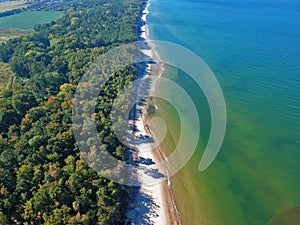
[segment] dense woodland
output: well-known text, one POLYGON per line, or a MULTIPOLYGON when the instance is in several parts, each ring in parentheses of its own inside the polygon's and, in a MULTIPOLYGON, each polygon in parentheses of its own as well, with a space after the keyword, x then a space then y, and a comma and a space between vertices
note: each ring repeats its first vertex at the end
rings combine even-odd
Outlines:
MULTIPOLYGON (((138 15, 141 10, 142 0, 89 0, 83 1, 75 0, 64 5, 66 9, 63 18, 50 24, 36 25, 34 33, 11 40, 0 46, 0 61, 9 65, 14 75, 10 85, 7 89, 1 90, 0 107, 0 224, 45 224, 49 225, 70 224, 124 224, 127 201, 127 188, 104 178, 86 164, 80 155, 72 130, 72 99, 77 84, 88 67, 99 55, 120 44, 136 40, 137 23, 138 15)), ((111 153, 119 158, 124 158, 125 147, 120 144, 111 129, 109 114, 113 99, 121 88, 135 78, 136 72, 134 66, 130 66, 113 75, 98 99, 96 110, 97 126, 101 138, 111 153)))
POLYGON ((3 17, 12 15, 20 13, 26 10, 26 8, 18 8, 20 9, 15 9, 3 12, 0 12, 0 17, 3 17))

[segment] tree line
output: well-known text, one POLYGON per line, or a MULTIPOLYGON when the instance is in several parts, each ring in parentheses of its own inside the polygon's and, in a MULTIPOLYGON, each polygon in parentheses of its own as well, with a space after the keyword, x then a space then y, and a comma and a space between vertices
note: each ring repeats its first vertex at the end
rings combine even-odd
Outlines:
MULTIPOLYGON (((10 88, 4 90, 0 102, 0 224, 124 224, 128 196, 126 188, 107 179, 87 165, 80 153, 72 132, 72 99, 78 83, 89 66, 98 56, 119 45, 136 40, 137 22, 142 2, 137 0, 89 0, 85 1, 75 0, 71 2, 66 2, 64 16, 56 22, 36 25, 34 33, 10 40, 4 44, 0 45, 0 61, 9 65, 14 74, 14 81, 10 88)), ((119 159, 126 159, 126 149, 116 138, 111 126, 111 109, 114 99, 119 91, 136 77, 136 68, 132 65, 112 74, 104 89, 98 97, 95 114, 97 128, 105 149, 119 159)))

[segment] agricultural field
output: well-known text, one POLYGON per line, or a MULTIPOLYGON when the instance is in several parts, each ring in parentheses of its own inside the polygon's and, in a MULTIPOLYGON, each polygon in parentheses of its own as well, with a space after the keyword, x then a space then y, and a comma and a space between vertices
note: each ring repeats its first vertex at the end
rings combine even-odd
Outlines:
POLYGON ((26 1, 3 1, 5 2, 0 2, 0 13, 3 12, 12 10, 26 7, 25 2, 26 1))
POLYGON ((28 11, 26 12, 25 12, 9 16, 0 18, 0 29, 9 29, 28 30, 33 29, 33 28, 36 24, 40 24, 49 23, 52 21, 56 21, 58 19, 62 16, 62 12, 56 11, 49 11, 45 12, 39 11, 28 11))

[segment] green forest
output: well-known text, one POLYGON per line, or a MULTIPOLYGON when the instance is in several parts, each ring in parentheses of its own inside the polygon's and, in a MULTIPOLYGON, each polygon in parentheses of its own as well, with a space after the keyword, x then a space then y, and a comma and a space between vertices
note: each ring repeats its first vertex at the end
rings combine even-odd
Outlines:
MULTIPOLYGON (((3 68, 1 72, 1 80, 6 78, 7 83, 0 91, 0 224, 43 224, 48 225, 71 224, 124 224, 128 199, 127 187, 109 181, 87 165, 80 154, 72 130, 72 99, 78 83, 90 64, 101 54, 106 52, 116 46, 136 40, 138 27, 137 22, 143 2, 138 0, 76 0, 64 3, 64 16, 56 22, 36 25, 33 33, 12 39, 0 45, 0 61, 3 68)), ((111 153, 119 159, 124 159, 126 148, 117 139, 112 131, 110 119, 110 111, 113 101, 119 90, 136 78, 136 70, 134 66, 129 66, 112 75, 103 92, 99 95, 95 114, 99 135, 111 153)))

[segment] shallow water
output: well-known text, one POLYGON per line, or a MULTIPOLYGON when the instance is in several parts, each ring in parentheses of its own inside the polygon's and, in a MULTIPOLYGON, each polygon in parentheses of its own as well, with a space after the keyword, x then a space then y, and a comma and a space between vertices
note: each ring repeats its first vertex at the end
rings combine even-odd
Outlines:
MULTIPOLYGON (((197 86, 180 71, 171 68, 166 76, 182 85, 197 103, 201 124, 201 140, 194 156, 186 167, 174 177, 172 187, 181 216, 184 224, 210 224, 219 225, 266 224, 277 214, 287 209, 300 205, 300 116, 300 28, 300 2, 279 0, 271 1, 246 0, 241 2, 236 0, 229 1, 169 0, 164 1, 150 0, 148 20, 151 38, 175 42, 192 50, 208 64, 217 78, 223 90, 227 106, 228 119, 226 136, 221 151, 216 160, 209 169, 201 174, 196 170, 210 131, 210 113, 205 98, 197 86)), ((180 128, 166 102, 158 102, 161 115, 169 121, 170 131, 175 138, 180 128)), ((163 146, 171 151, 175 144, 171 133, 163 146)))

